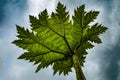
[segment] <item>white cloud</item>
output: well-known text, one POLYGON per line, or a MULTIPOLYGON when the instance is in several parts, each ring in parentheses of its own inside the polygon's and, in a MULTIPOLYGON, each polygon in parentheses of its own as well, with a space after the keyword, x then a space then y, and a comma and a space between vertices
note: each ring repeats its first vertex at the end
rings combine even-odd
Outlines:
POLYGON ((46 0, 35 0, 37 1, 33 0, 28 0, 28 8, 29 6, 28 10, 28 14, 30 14, 36 16, 42 11, 42 10, 47 9, 49 13, 55 9, 56 4, 56 0, 50 0, 52 1, 46 0))
MULTIPOLYGON (((50 14, 52 10, 53 12, 54 10, 58 0, 50 0, 52 1, 46 0, 27 0, 28 4, 28 8, 21 16, 20 13, 22 13, 16 6, 12 5, 7 5, 6 10, 8 10, 8 9, 10 10, 5 12, 9 13, 9 14, 6 19, 3 25, 1 25, 5 27, 1 30, 4 30, 5 31, 4 36, 6 36, 2 39, 0 39, 0 48, 2 51, 2 53, 0 55, 0 64, 1 66, 6 68, 1 68, 4 70, 6 70, 6 74, 2 77, 1 76, 0 80, 38 80, 38 79, 45 80, 69 80, 73 79, 74 80, 76 78, 75 75, 74 71, 67 76, 66 77, 64 76, 55 75, 55 76, 52 75, 53 71, 52 71, 51 67, 48 68, 37 73, 34 73, 36 66, 33 66, 25 61, 20 61, 16 59, 23 51, 20 48, 18 51, 18 47, 11 45, 11 42, 15 39, 16 33, 15 27, 12 27, 16 24, 21 25, 26 27, 27 26, 28 28, 29 24, 28 16, 29 14, 32 15, 37 16, 39 13, 40 12, 46 8, 50 14), (4 66, 9 66, 9 69, 5 69, 7 68, 4 66), (8 28, 7 26, 9 25, 10 27, 8 28), (7 58, 12 57, 9 59, 7 58), (14 10, 14 15, 13 13, 14 10)), ((120 7, 116 6, 120 4, 114 0, 114 5, 112 13, 107 16, 111 18, 110 19, 112 23, 104 23, 109 26, 110 26, 109 33, 107 33, 106 37, 102 37, 103 43, 104 44, 96 46, 93 50, 90 50, 86 60, 85 67, 83 68, 87 79, 98 80, 102 80, 100 74, 100 60, 102 51, 109 47, 107 46, 111 47, 108 49, 112 48, 112 45, 116 45, 116 44, 118 40, 120 27, 119 26, 117 23, 115 17, 118 10, 119 12, 119 8, 120 7), (108 36, 109 34, 109 38, 108 36)), ((85 2, 87 3, 86 8, 87 6, 87 10, 100 10, 101 12, 97 20, 95 21, 102 22, 100 23, 105 22, 104 16, 106 16, 105 9, 104 11, 104 6, 100 6, 100 3, 96 3, 94 4, 93 2, 89 3, 85 2)), ((76 6, 74 4, 74 7, 68 4, 70 3, 68 1, 67 4, 68 9, 72 11, 76 6)), ((1 71, 0 74, 3 74, 1 71)), ((78 4, 80 3, 75 3, 78 4)), ((119 15, 118 13, 117 16, 119 15)), ((119 76, 118 79, 119 80, 119 76)))

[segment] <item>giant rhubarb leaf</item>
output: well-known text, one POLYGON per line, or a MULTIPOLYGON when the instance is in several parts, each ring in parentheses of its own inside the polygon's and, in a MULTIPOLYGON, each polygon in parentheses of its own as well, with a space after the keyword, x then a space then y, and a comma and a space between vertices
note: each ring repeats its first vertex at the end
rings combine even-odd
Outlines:
POLYGON ((85 9, 85 5, 83 5, 75 9, 73 17, 72 15, 72 20, 70 20, 68 12, 66 10, 66 6, 65 6, 59 2, 57 6, 56 11, 51 13, 51 15, 49 16, 46 9, 39 14, 38 17, 30 16, 31 30, 26 29, 17 25, 18 36, 17 34, 18 39, 12 42, 15 44, 26 51, 17 59, 23 59, 31 61, 29 62, 34 62, 34 64, 38 64, 36 71, 37 73, 40 69, 50 66, 48 65, 52 65, 53 67, 54 73, 55 75, 58 71, 60 75, 62 72, 64 75, 68 74, 71 70, 72 66, 76 71, 77 80, 85 80, 84 74, 83 73, 81 69, 85 60, 85 56, 87 55, 87 51, 86 50, 94 47, 92 43, 94 42, 97 43, 101 43, 101 41, 98 35, 99 35, 106 31, 107 28, 97 23, 91 26, 89 24, 95 20, 99 13, 98 11, 91 11, 87 12, 83 9, 85 9))

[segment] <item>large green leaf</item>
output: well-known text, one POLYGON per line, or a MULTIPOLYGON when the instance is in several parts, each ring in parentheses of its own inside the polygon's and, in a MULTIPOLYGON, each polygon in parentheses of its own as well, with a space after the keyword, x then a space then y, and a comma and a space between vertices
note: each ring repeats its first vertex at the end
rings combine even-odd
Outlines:
POLYGON ((29 17, 31 26, 31 30, 26 29, 17 25, 18 36, 17 34, 18 39, 12 42, 21 48, 25 50, 27 50, 17 59, 23 59, 31 61, 29 62, 34 62, 34 64, 38 64, 36 71, 37 72, 42 68, 49 67, 47 66, 52 65, 53 67, 54 73, 55 75, 58 71, 60 73, 58 74, 64 73, 64 75, 68 74, 71 70, 72 67, 74 67, 74 63, 73 56, 76 55, 77 55, 78 58, 80 63, 80 66, 83 66, 84 61, 85 63, 86 54, 87 56, 87 52, 86 50, 94 47, 93 43, 91 42, 100 43, 102 42, 100 38, 99 39, 99 35, 106 31, 107 28, 97 23, 91 26, 89 24, 95 20, 98 15, 99 12, 97 11, 91 11, 87 12, 83 9, 85 9, 85 5, 83 5, 75 9, 73 17, 72 15, 72 20, 69 19, 69 15, 67 11, 66 10, 66 6, 65 6, 59 2, 57 6, 56 11, 51 13, 51 15, 49 16, 46 9, 39 14, 38 17, 35 17, 30 15, 29 17))

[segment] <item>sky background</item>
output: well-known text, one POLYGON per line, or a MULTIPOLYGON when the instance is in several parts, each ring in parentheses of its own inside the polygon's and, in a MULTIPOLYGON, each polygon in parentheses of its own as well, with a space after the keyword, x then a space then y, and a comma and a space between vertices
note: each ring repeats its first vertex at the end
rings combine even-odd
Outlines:
POLYGON ((16 28, 15 24, 29 28, 29 15, 32 15, 37 16, 40 12, 46 8, 48 10, 49 14, 53 11, 54 11, 56 6, 58 2, 59 1, 67 6, 67 9, 71 15, 73 14, 73 10, 78 6, 85 4, 86 6, 86 11, 93 10, 101 11, 95 22, 99 22, 99 23, 104 25, 104 26, 108 27, 108 29, 106 33, 101 35, 100 37, 101 37, 103 43, 95 46, 93 49, 87 51, 90 53, 88 54, 86 59, 85 66, 83 69, 87 80, 120 80, 120 15, 119 17, 120 11, 120 0, 0 0, 0 80, 74 80, 76 79, 74 71, 70 73, 69 74, 68 76, 58 75, 53 76, 53 72, 51 66, 46 69, 42 70, 37 73, 34 73, 37 66, 33 66, 33 64, 28 62, 29 61, 21 60, 17 60, 18 55, 19 57, 23 52, 23 50, 17 47, 13 44, 11 44, 12 41, 16 39, 16 33, 17 35, 16 28))

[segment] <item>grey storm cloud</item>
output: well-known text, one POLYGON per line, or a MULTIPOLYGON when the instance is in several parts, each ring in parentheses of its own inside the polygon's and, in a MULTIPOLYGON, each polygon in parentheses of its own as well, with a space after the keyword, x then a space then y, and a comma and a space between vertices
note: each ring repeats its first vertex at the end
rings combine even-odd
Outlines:
MULTIPOLYGON (((11 8, 13 8, 14 4, 17 8, 18 7, 22 9, 25 9, 26 1, 28 0, 0 0, 0 26, 5 20, 6 22, 5 17, 8 17, 6 16, 10 14, 6 13, 10 11, 7 11, 11 8)), ((2 27, 1 25, 0 27, 2 27)))
POLYGON ((120 23, 119 25, 120 21, 120 16, 119 18, 120 11, 120 7, 119 9, 120 5, 120 1, 119 0, 113 1, 112 4, 108 4, 111 6, 112 6, 110 10, 108 10, 107 14, 109 14, 109 22, 106 24, 109 25, 109 32, 108 36, 109 35, 108 39, 105 40, 109 42, 109 45, 106 46, 109 46, 107 47, 112 46, 106 50, 105 51, 103 55, 103 59, 102 57, 101 61, 102 59, 101 64, 101 74, 103 74, 102 76, 107 78, 104 80, 120 80, 119 75, 120 77, 120 64, 119 66, 120 58, 120 43, 119 45, 120 41, 120 23))
POLYGON ((86 10, 96 10, 100 11, 100 13, 98 17, 95 21, 100 23, 108 27, 109 28, 107 32, 103 35, 99 36, 102 38, 103 43, 99 45, 95 45, 97 46, 91 50, 88 50, 89 53, 86 59, 85 67, 83 67, 83 69, 87 78, 87 80, 120 80, 120 54, 120 27, 120 16, 119 18, 120 10, 120 1, 118 0, 88 0, 50 0, 52 1, 46 0, 26 0, 24 3, 24 0, 11 0, 11 2, 8 1, 10 0, 5 0, 7 1, 2 9, 3 12, 4 10, 4 15, 2 23, 0 23, 0 49, 1 49, 0 54, 0 80, 48 80, 73 80, 75 79, 75 75, 74 70, 67 76, 62 76, 64 75, 59 76, 58 74, 54 76, 52 74, 53 72, 51 66, 45 70, 41 70, 40 72, 36 73, 34 73, 35 70, 37 66, 32 66, 32 64, 25 61, 19 60, 17 60, 17 57, 24 51, 13 45, 11 43, 15 38, 16 40, 16 30, 15 25, 17 24, 22 26, 29 27, 29 20, 28 16, 31 15, 37 16, 40 12, 46 8, 47 8, 49 13, 50 13, 55 10, 56 5, 59 1, 66 5, 68 10, 69 12, 70 10, 70 14, 73 14, 73 10, 78 6, 84 4, 86 5, 86 10))

